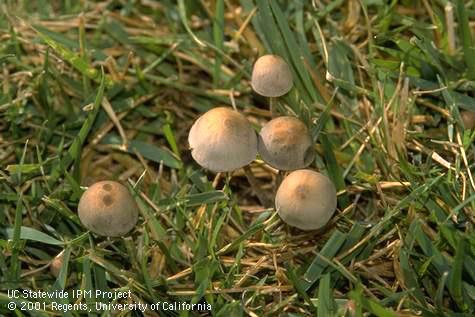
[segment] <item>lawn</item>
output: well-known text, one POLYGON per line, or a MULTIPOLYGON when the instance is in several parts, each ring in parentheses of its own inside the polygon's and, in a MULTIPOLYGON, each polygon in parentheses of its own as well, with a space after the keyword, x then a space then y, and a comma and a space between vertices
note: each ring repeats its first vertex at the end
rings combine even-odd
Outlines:
MULTIPOLYGON (((475 316, 475 119, 475 2, 459 0, 311 0, 168 0, 46 1, 4 0, 0 2, 0 315, 9 316, 358 316, 475 316), (247 167, 218 172, 199 166, 191 152, 188 136, 194 121, 215 107, 227 107, 241 113, 257 133, 274 117, 296 116, 308 129, 314 154, 307 168, 329 177, 337 192, 337 208, 327 225, 316 230, 301 230, 284 223, 274 205, 275 192, 290 173, 272 168, 259 154, 247 167), (86 227, 77 212, 82 194, 96 182, 105 180, 123 184, 138 208, 138 220, 128 233, 105 237, 86 227), (254 92, 251 83, 254 62, 264 54, 277 54, 289 65, 293 80, 292 90, 280 97, 267 98, 254 92)), ((317 205, 326 198, 315 194, 317 205)))

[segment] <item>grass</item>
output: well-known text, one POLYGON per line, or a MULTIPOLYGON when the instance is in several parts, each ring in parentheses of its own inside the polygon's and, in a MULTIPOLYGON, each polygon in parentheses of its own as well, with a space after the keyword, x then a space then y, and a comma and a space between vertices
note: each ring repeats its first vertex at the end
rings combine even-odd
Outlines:
MULTIPOLYGON (((459 111, 475 111, 474 44, 475 7, 472 2, 459 0, 377 1, 303 1, 227 0, 205 1, 3 1, 0 6, 0 314, 7 316, 87 315, 79 309, 57 310, 51 302, 63 304, 85 303, 94 308, 96 298, 43 299, 9 298, 8 290, 103 290, 132 291, 131 303, 182 302, 211 304, 212 311, 163 310, 147 311, 148 316, 471 316, 475 314, 475 234, 474 130, 464 129, 459 111), (257 130, 271 118, 267 100, 252 93, 249 82, 253 62, 263 53, 275 53, 286 59, 294 73, 294 89, 275 104, 279 113, 298 116, 311 129, 318 155, 310 167, 330 176, 338 190, 338 210, 327 227, 316 232, 303 232, 286 226, 276 215, 272 205, 261 205, 242 171, 216 175, 200 168, 191 158, 186 141, 191 124, 202 112, 219 105, 235 106, 247 116, 257 130), (112 239, 97 236, 84 229, 77 215, 78 200, 87 186, 101 179, 117 179, 128 186, 140 207, 140 222, 126 237, 112 239), (57 278, 48 269, 53 258, 62 251, 65 260, 57 278), (9 301, 18 304, 15 312, 8 310, 9 301)), ((278 174, 257 159, 250 167, 263 192, 272 197, 278 174)), ((120 310, 119 315, 142 316, 139 311, 120 310)), ((110 312, 90 310, 89 315, 108 316, 110 312)))

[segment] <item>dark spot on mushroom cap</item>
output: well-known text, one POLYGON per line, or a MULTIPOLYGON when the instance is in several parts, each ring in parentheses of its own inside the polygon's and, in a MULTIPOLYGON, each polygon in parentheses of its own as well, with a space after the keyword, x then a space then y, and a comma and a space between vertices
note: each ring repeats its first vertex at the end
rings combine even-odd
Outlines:
POLYGON ((225 120, 224 118, 223 124, 225 128, 229 129, 229 131, 238 131, 240 126, 240 123, 228 118, 226 118, 225 120))
POLYGON ((299 184, 295 189, 295 193, 298 199, 302 200, 306 199, 309 193, 309 189, 303 184, 299 184))
POLYGON ((115 181, 101 181, 90 186, 82 195, 78 205, 78 215, 84 227, 98 235, 115 237, 124 235, 134 227, 137 221, 138 215, 138 208, 133 197, 125 186, 115 181), (126 225, 120 226, 123 222, 126 225))
POLYGON ((106 206, 110 206, 113 202, 113 199, 111 195, 105 195, 102 200, 103 200, 103 202, 106 206))
POLYGON ((311 170, 298 170, 289 174, 282 182, 277 191, 275 201, 275 208, 284 222, 290 225, 303 230, 313 230, 318 229, 326 225, 335 211, 337 206, 337 199, 336 190, 330 179, 324 175, 311 170))

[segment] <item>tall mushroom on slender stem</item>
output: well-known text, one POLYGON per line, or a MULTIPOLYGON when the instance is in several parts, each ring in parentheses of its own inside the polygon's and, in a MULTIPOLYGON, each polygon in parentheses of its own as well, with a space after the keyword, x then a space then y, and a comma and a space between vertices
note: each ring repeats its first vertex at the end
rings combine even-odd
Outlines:
MULTIPOLYGON (((214 172, 230 172, 245 166, 255 159, 257 152, 257 136, 255 131, 245 116, 229 108, 223 107, 218 107, 210 110, 197 119, 192 126, 189 133, 188 140, 193 159, 201 166, 214 172)), ((249 170, 245 170, 247 178, 260 201, 264 204, 265 200, 254 178, 249 176, 249 170)))
POLYGON ((285 60, 278 55, 269 54, 261 56, 254 64, 251 79, 251 85, 254 91, 262 96, 269 97, 269 104, 271 115, 275 117, 274 99, 284 95, 290 91, 293 85, 293 78, 291 69, 285 60))
POLYGON ((322 174, 311 170, 298 170, 291 173, 284 179, 277 192, 275 200, 275 207, 282 220, 288 224, 303 230, 313 230, 321 228, 328 222, 335 211, 337 206, 337 201, 336 190, 329 178, 322 174))

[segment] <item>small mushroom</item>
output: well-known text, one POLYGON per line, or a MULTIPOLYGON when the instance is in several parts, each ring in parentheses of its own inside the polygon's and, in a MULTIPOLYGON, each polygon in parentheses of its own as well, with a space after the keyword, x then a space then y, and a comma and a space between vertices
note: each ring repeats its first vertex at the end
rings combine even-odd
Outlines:
POLYGON ((238 112, 225 107, 218 107, 210 110, 197 119, 191 128, 189 133, 188 140, 192 156, 198 164, 207 169, 216 172, 228 172, 242 167, 254 160, 257 153, 257 135, 246 118, 238 112))
POLYGON ((83 225, 91 231, 99 235, 115 237, 124 235, 134 227, 138 218, 138 208, 132 196, 126 187, 115 181, 101 181, 92 185, 84 193, 79 201, 78 210, 79 217, 83 225))
POLYGON ((462 121, 465 129, 474 129, 475 127, 475 112, 471 111, 463 111, 459 114, 461 114, 462 121))
POLYGON ((263 96, 268 97, 279 97, 287 93, 291 90, 293 83, 292 73, 290 68, 286 61, 282 58, 280 56, 269 54, 260 57, 255 63, 253 67, 251 82, 251 85, 254 91, 263 96))
POLYGON ((64 254, 62 250, 55 258, 54 257, 50 264, 50 272, 51 272, 53 276, 58 277, 64 260, 64 254))
POLYGON ((287 116, 282 116, 269 121, 260 131, 258 142, 258 151, 264 161, 273 167, 280 170, 294 170, 304 168, 311 164, 315 156, 315 152, 313 146, 313 141, 305 124, 295 117, 287 116))
POLYGON ((337 203, 337 199, 335 187, 329 178, 317 172, 310 170, 298 170, 289 174, 282 182, 277 192, 275 200, 275 207, 282 220, 288 224, 303 230, 313 230, 321 228, 329 221, 336 209, 337 203))

